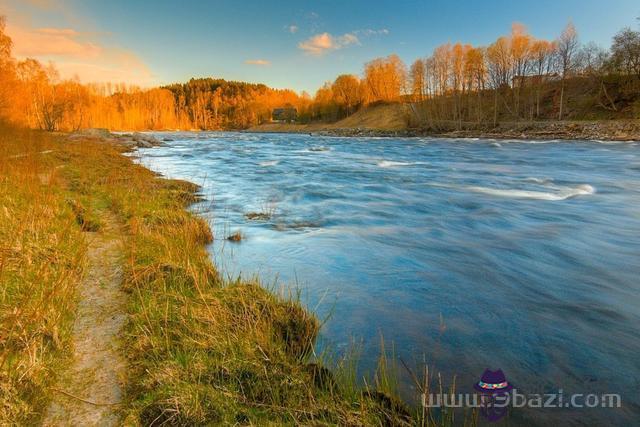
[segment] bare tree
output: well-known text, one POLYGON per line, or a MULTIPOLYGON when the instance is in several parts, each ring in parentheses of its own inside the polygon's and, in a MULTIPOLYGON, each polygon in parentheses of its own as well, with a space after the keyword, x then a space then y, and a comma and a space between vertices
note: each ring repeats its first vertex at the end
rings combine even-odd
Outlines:
POLYGON ((605 81, 605 74, 607 69, 611 62, 608 51, 599 46, 592 41, 580 49, 576 57, 577 66, 585 76, 586 76, 592 81, 594 85, 598 86, 598 93, 595 99, 599 106, 610 111, 618 111, 614 98, 609 95, 605 81), (603 95, 605 100, 603 101, 603 95))
POLYGON ((565 82, 568 75, 572 72, 575 65, 575 57, 578 50, 579 44, 577 32, 574 25, 570 22, 569 22, 558 39, 556 52, 557 53, 561 75, 561 88, 559 112, 559 120, 562 120, 563 116, 564 102, 565 82))
POLYGON ((540 115, 540 95, 543 84, 546 83, 553 67, 555 51, 556 47, 554 43, 544 40, 536 40, 532 47, 533 65, 536 75, 534 76, 535 92, 535 115, 537 119, 540 115))
POLYGON ((628 75, 633 75, 640 78, 640 31, 635 31, 629 28, 625 28, 616 34, 613 39, 613 43, 611 49, 611 62, 616 69, 628 75))
POLYGON ((494 127, 497 123, 498 115, 498 102, 499 92, 504 88, 508 88, 512 75, 512 57, 510 53, 510 40, 506 37, 500 37, 492 44, 487 49, 487 66, 489 78, 494 90, 494 114, 493 119, 494 127))

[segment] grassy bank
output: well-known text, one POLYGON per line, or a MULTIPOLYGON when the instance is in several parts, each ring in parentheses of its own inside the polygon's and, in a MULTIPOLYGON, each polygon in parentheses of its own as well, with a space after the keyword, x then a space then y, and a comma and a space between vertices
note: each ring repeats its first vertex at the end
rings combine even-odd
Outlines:
POLYGON ((311 354, 320 323, 293 299, 277 295, 252 282, 223 282, 204 248, 213 237, 207 224, 184 208, 195 200, 196 187, 190 183, 163 179, 121 155, 127 148, 95 139, 75 139, 6 128, 0 129, 0 273, 0 423, 34 424, 40 420, 53 392, 54 380, 71 355, 70 329, 76 304, 77 286, 84 273, 86 249, 84 232, 98 231, 106 211, 118 217, 126 234, 123 257, 124 287, 129 294, 128 319, 122 338, 128 364, 125 401, 118 409, 127 425, 282 424, 403 425, 419 422, 419 416, 394 397, 392 387, 383 378, 383 370, 364 388, 355 387, 351 370, 329 371, 311 354))

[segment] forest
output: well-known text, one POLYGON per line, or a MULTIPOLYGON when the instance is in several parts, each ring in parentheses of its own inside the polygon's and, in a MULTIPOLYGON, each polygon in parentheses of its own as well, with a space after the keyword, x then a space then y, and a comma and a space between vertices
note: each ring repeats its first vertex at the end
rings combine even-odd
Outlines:
POLYGON ((333 122, 345 117, 368 105, 379 103, 403 102, 410 107, 409 125, 438 127, 438 123, 462 123, 467 122, 495 124, 499 121, 632 118, 640 118, 640 31, 625 28, 616 33, 608 50, 592 43, 581 45, 576 28, 570 22, 555 40, 539 39, 530 34, 523 24, 514 23, 510 32, 488 46, 475 46, 463 43, 446 43, 435 48, 429 57, 416 59, 408 68, 396 54, 366 62, 361 76, 344 74, 320 87, 314 96, 285 89, 274 89, 262 84, 245 83, 213 78, 200 78, 156 88, 141 88, 120 83, 83 84, 76 79, 61 79, 54 63, 43 64, 34 59, 15 60, 12 55, 12 41, 5 31, 5 18, 0 17, 0 118, 26 126, 52 131, 71 131, 92 126, 114 130, 209 130, 242 129, 270 121, 272 109, 284 107, 296 108, 299 122, 333 122))

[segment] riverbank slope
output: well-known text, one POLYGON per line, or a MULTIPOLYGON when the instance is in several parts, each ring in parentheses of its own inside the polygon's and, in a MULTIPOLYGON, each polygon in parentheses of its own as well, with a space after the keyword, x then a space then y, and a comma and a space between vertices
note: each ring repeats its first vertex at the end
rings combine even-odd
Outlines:
POLYGON ((346 118, 334 123, 289 124, 285 123, 268 123, 253 127, 246 131, 251 132, 317 133, 335 136, 422 136, 466 138, 519 139, 537 140, 542 139, 622 141, 640 141, 640 120, 630 120, 560 121, 500 122, 495 126, 485 123, 481 124, 468 122, 440 122, 420 127, 409 126, 411 114, 408 104, 397 103, 366 107, 346 118))

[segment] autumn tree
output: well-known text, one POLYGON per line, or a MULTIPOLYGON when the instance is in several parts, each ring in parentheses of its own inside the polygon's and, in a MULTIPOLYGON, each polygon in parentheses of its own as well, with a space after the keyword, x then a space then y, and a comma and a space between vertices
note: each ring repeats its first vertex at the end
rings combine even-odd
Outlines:
POLYGON ((337 77, 331 87, 333 100, 340 110, 346 115, 352 114, 362 102, 361 84, 358 78, 353 75, 344 74, 337 77))
POLYGON ((513 23, 510 41, 510 48, 511 60, 513 68, 512 75, 514 76, 513 87, 515 91, 514 97, 514 111, 517 118, 520 114, 521 95, 525 87, 524 83, 530 67, 532 58, 532 46, 533 38, 528 34, 524 25, 517 23, 513 23))
POLYGON ((485 50, 481 48, 470 47, 465 53, 464 64, 464 73, 467 87, 470 92, 474 91, 477 95, 476 110, 476 119, 479 123, 482 119, 483 114, 482 103, 482 94, 485 89, 487 71, 485 61, 485 50))
POLYGON ((84 127, 87 127, 89 123, 89 110, 91 102, 91 96, 88 88, 82 85, 77 77, 76 79, 64 81, 57 85, 57 90, 61 99, 61 103, 64 107, 63 111, 63 115, 60 121, 60 126, 66 130, 76 131, 84 127))
POLYGON ((24 113, 29 127, 45 129, 43 113, 49 100, 49 78, 46 71, 40 62, 34 59, 27 59, 17 64, 17 75, 25 93, 23 100, 26 102, 24 106, 24 113))
POLYGON ((410 87, 411 88, 410 92, 412 96, 413 101, 419 102, 423 101, 426 95, 426 89, 427 85, 426 80, 426 71, 425 62, 421 59, 417 59, 411 66, 409 71, 410 87))
POLYGON ((5 17, 0 15, 0 117, 6 117, 14 94, 13 85, 14 87, 14 62, 11 56, 12 41, 10 37, 5 33, 6 23, 5 17))
POLYGON ((322 120, 331 121, 335 121, 337 118, 337 107, 334 101, 334 97, 331 83, 327 82, 320 88, 317 91, 314 98, 314 111, 313 116, 322 120))
POLYGON ((383 101, 388 102, 398 101, 406 84, 406 67, 402 61, 397 55, 393 54, 385 58, 377 58, 365 64, 365 79, 367 92, 366 97, 369 102, 383 101))
POLYGON ((435 48, 432 57, 433 76, 434 80, 435 92, 438 95, 442 96, 446 95, 449 90, 450 84, 450 79, 452 64, 452 47, 450 43, 445 44, 435 48))
POLYGON ((498 110, 498 100, 500 91, 509 88, 509 84, 512 77, 513 66, 512 65, 512 58, 510 52, 510 40, 506 37, 500 37, 492 44, 487 49, 487 68, 490 81, 493 87, 494 95, 494 105, 493 110, 494 114, 493 121, 495 126, 497 124, 498 110))

